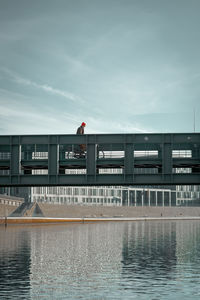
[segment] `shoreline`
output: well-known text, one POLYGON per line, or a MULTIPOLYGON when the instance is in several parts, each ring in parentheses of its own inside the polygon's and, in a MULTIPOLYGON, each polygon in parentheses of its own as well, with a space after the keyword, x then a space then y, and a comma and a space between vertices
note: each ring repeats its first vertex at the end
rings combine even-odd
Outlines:
POLYGON ((50 224, 69 223, 104 222, 139 221, 151 221, 158 220, 156 221, 175 220, 200 220, 200 207, 167 207, 161 206, 157 207, 147 206, 112 206, 72 205, 41 203, 35 203, 33 207, 22 215, 18 215, 10 216, 6 214, 6 210, 2 210, 0 214, 0 225, 15 224, 50 224))
POLYGON ((149 217, 143 216, 145 217, 117 217, 109 218, 111 217, 95 218, 84 217, 82 218, 62 218, 40 217, 0 217, 0 225, 8 225, 12 224, 13 225, 28 224, 32 225, 33 224, 54 224, 75 223, 86 223, 107 222, 124 222, 151 221, 169 221, 190 220, 195 220, 200 221, 200 216, 191 216, 161 217, 149 217))

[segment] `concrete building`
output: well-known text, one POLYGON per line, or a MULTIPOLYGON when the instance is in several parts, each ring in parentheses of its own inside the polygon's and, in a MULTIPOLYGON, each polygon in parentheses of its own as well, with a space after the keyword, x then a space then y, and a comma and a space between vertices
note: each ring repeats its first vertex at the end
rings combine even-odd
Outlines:
POLYGON ((123 186, 116 187, 108 186, 92 187, 86 186, 88 187, 31 187, 31 201, 36 202, 44 202, 60 204, 70 204, 93 205, 101 205, 112 206, 114 205, 123 206, 176 206, 176 191, 169 189, 137 187, 121 187, 123 186))

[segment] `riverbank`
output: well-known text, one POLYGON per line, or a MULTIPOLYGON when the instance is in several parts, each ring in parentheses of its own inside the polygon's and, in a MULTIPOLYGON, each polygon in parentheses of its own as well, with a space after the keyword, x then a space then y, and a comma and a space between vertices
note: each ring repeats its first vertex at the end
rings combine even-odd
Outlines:
POLYGON ((73 205, 65 205, 42 203, 38 203, 39 206, 42 212, 45 217, 62 218, 82 218, 86 217, 95 218, 110 217, 108 218, 117 217, 131 218, 146 217, 182 217, 180 216, 189 217, 200 217, 200 207, 160 207, 147 206, 139 207, 129 206, 131 207, 123 206, 107 206, 73 205))
POLYGON ((84 223, 85 222, 125 221, 137 221, 160 220, 186 220, 184 219, 200 220, 200 207, 147 207, 149 206, 141 207, 125 207, 115 206, 111 207, 105 206, 93 206, 71 205, 48 204, 46 203, 38 203, 39 206, 43 214, 43 217, 39 216, 35 216, 27 215, 24 217, 10 217, 2 216, 0 219, 0 224, 25 224, 48 223, 55 223, 78 222, 84 223))
POLYGON ((81 218, 56 218, 36 217, 32 218, 28 217, 10 217, 0 218, 0 225, 19 224, 27 224, 25 225, 32 224, 53 224, 74 223, 85 223, 106 222, 112 222, 143 221, 162 221, 177 220, 175 221, 182 220, 199 220, 200 222, 200 217, 193 217, 191 216, 186 217, 182 216, 180 217, 139 217, 131 218, 117 217, 111 218, 107 217, 99 218, 91 218, 87 217, 81 218))

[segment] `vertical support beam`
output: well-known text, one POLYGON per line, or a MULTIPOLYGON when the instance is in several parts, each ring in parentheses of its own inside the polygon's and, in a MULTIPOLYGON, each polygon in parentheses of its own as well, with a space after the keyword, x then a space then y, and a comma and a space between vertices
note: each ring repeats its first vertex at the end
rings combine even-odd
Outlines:
POLYGON ((169 142, 167 142, 163 144, 163 148, 162 165, 162 169, 163 177, 164 181, 168 181, 169 183, 171 181, 172 171, 172 144, 169 142))
POLYGON ((20 167, 19 160, 19 145, 12 145, 11 148, 11 175, 19 175, 19 165, 20 167))
MULTIPOLYGON (((160 148, 158 151, 158 160, 159 158, 162 162, 162 158, 163 148, 163 146, 161 150, 160 148)), ((161 166, 158 167, 158 173, 161 174, 162 174, 163 171, 162 168, 163 167, 161 162, 161 166)))
POLYGON ((51 175, 57 175, 58 171, 58 146, 55 144, 49 144, 48 159, 48 174, 51 175))
POLYGON ((125 168, 124 172, 125 176, 125 180, 127 180, 132 182, 133 178, 134 168, 134 159, 133 150, 134 152, 133 144, 131 143, 126 143, 125 146, 125 150, 124 167, 125 168))
MULTIPOLYGON (((200 147, 196 146, 198 145, 196 143, 195 146, 192 150, 192 158, 197 159, 199 159, 200 155, 200 147)), ((200 173, 200 167, 192 167, 192 173, 200 173)))
POLYGON ((11 153, 10 174, 15 176, 20 174, 20 151, 19 136, 11 136, 11 153))
POLYGON ((58 167, 58 149, 57 140, 56 136, 49 136, 48 154, 48 170, 49 182, 55 182, 57 181, 58 167))
POLYGON ((86 166, 87 178, 88 182, 95 182, 96 180, 96 149, 95 136, 88 136, 87 149, 87 157, 86 166))

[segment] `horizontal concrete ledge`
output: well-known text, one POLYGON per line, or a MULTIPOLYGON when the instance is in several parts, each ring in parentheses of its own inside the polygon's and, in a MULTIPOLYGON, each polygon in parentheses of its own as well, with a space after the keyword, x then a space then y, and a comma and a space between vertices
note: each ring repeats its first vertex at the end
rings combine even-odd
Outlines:
POLYGON ((77 222, 77 223, 98 222, 108 222, 131 221, 162 221, 169 220, 167 221, 174 220, 200 220, 200 217, 185 216, 177 217, 137 217, 131 218, 115 217, 111 218, 107 217, 101 218, 56 218, 36 217, 32 218, 28 217, 0 217, 0 225, 13 224, 41 224, 58 223, 77 222))

